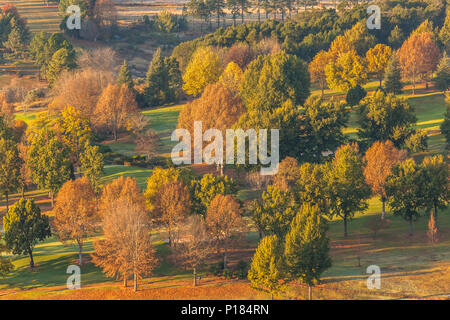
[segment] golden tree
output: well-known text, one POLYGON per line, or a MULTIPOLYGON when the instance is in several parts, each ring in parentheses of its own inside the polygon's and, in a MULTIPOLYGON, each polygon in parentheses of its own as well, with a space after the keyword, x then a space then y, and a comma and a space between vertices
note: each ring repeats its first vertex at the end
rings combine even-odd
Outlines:
POLYGON ((231 195, 224 195, 218 194, 212 201, 207 211, 206 218, 206 222, 208 230, 218 249, 218 250, 223 249, 223 255, 224 269, 227 269, 227 259, 228 251, 235 241, 235 239, 245 228, 245 223, 241 215, 240 203, 231 195))
POLYGON ((390 140, 384 142, 376 141, 367 151, 364 158, 366 164, 364 169, 364 173, 367 184, 370 185, 373 194, 380 196, 382 203, 382 220, 385 216, 385 210, 386 196, 385 185, 387 177, 391 174, 391 169, 398 163, 406 159, 408 153, 404 150, 398 150, 390 140))
POLYGON ((398 53, 399 60, 402 70, 403 76, 410 79, 412 82, 412 93, 415 94, 415 87, 417 80, 421 77, 427 81, 429 77, 435 70, 440 58, 440 52, 434 41, 429 33, 425 32, 425 33, 412 34, 403 44, 398 53))
POLYGON ((186 93, 196 97, 201 94, 206 87, 210 84, 217 82, 221 74, 223 69, 220 57, 211 47, 200 47, 193 55, 191 60, 187 67, 183 77, 184 84, 183 89, 186 93))
POLYGON ((345 91, 347 91, 358 84, 363 85, 367 80, 367 72, 365 62, 361 57, 357 55, 355 51, 349 51, 339 55, 336 60, 331 62, 326 66, 325 71, 327 81, 329 88, 345 91))
POLYGON ((15 109, 13 104, 9 103, 6 95, 3 91, 0 94, 0 116, 2 116, 7 124, 11 124, 15 118, 14 113, 15 109))
POLYGON ((122 176, 112 181, 111 183, 104 186, 102 192, 99 202, 99 213, 103 216, 107 214, 112 208, 112 204, 117 200, 126 198, 128 202, 136 203, 145 202, 141 196, 139 186, 136 179, 122 176))
MULTIPOLYGON (((137 291, 138 287, 138 280, 150 274, 157 264, 156 254, 152 244, 150 229, 151 223, 148 215, 145 210, 145 204, 135 179, 127 178, 119 178, 113 182, 102 196, 103 201, 109 195, 110 200, 107 207, 107 211, 103 212, 103 217, 102 222, 104 234, 104 239, 94 242, 94 252, 92 255, 94 264, 102 268, 104 273, 110 277, 123 278, 125 287, 129 275, 133 275, 134 283, 134 290, 137 291), (120 182, 124 184, 123 188, 120 182)), ((105 205, 101 206, 105 210, 105 205)))
POLYGON ((96 220, 96 198, 95 193, 88 179, 85 177, 75 180, 70 180, 63 185, 56 198, 56 203, 54 211, 55 214, 54 225, 57 232, 58 239, 63 242, 68 241, 73 241, 78 245, 79 263, 82 266, 82 251, 85 238, 86 238, 94 232, 96 220))
POLYGON ((227 66, 222 74, 219 79, 220 82, 227 88, 231 90, 234 94, 238 93, 240 88, 240 84, 243 78, 243 72, 241 68, 234 62, 230 62, 227 66))
POLYGON ((130 122, 130 118, 137 115, 139 111, 135 97, 135 95, 131 89, 125 84, 121 86, 114 84, 109 84, 103 91, 99 99, 95 110, 96 120, 96 124, 101 127, 104 127, 112 132, 114 138, 117 142, 119 131, 125 129, 130 122))
POLYGON ((290 157, 287 157, 281 161, 279 165, 279 169, 276 175, 274 176, 273 185, 279 189, 285 191, 292 190, 299 181, 301 175, 300 168, 298 161, 294 158, 290 157))
POLYGON ((182 183, 177 181, 173 181, 164 184, 159 191, 156 196, 153 215, 155 217, 167 228, 169 237, 169 243, 171 246, 175 246, 178 232, 178 228, 189 213, 191 208, 191 202, 188 188, 182 183))
POLYGON ((183 265, 192 269, 194 278, 193 285, 197 287, 197 275, 198 269, 201 265, 213 252, 213 245, 204 220, 201 215, 193 215, 188 218, 186 222, 182 227, 180 233, 180 238, 183 240, 177 245, 176 252, 181 258, 180 260, 183 265))
POLYGON ((331 55, 324 51, 322 49, 314 58, 310 63, 308 67, 309 72, 311 77, 311 81, 314 83, 319 84, 323 94, 327 84, 326 79, 325 68, 327 64, 331 61, 331 55))
POLYGON ((392 50, 390 47, 383 44, 378 44, 373 48, 369 49, 366 54, 366 59, 368 63, 368 70, 376 75, 380 83, 381 88, 383 78, 384 76, 384 72, 388 65, 392 54, 392 50))

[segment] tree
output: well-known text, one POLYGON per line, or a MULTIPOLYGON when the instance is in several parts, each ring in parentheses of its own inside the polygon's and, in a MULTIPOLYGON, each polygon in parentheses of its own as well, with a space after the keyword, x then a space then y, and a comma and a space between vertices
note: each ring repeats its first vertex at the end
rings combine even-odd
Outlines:
POLYGON ((363 85, 367 80, 367 72, 365 63, 362 58, 353 51, 340 54, 336 61, 331 62, 326 66, 325 71, 327 82, 329 87, 337 90, 346 91, 358 84, 363 85))
POLYGON ((7 248, 14 254, 28 254, 30 261, 30 268, 34 268, 33 251, 35 245, 51 235, 50 226, 48 216, 42 215, 40 209, 33 200, 26 200, 22 198, 14 204, 3 218, 3 226, 5 233, 5 240, 7 248))
POLYGON ((289 280, 297 280, 308 285, 309 289, 309 299, 312 300, 312 287, 320 281, 320 277, 323 272, 331 266, 331 259, 329 255, 329 240, 326 234, 327 228, 325 220, 323 217, 326 213, 320 211, 319 207, 308 204, 304 204, 296 215, 291 224, 289 232, 286 236, 286 240, 284 253, 287 275, 289 280))
POLYGON ((188 188, 181 182, 175 181, 174 181, 163 184, 155 197, 154 208, 152 212, 152 216, 160 221, 168 230, 169 244, 170 246, 175 247, 177 243, 178 228, 190 212, 191 208, 191 202, 188 188))
POLYGON ((359 85, 359 84, 354 87, 350 88, 346 96, 346 101, 351 107, 355 107, 353 106, 358 105, 361 100, 366 97, 367 93, 366 90, 359 85))
POLYGON ((147 73, 144 92, 148 106, 155 106, 178 101, 180 94, 182 84, 182 80, 178 62, 174 57, 163 57, 161 49, 159 47, 154 54, 147 73))
POLYGON ((46 69, 46 77, 51 86, 55 82, 61 73, 66 70, 70 70, 76 67, 74 51, 71 51, 65 48, 62 48, 55 52, 50 60, 46 69))
POLYGON ((237 191, 236 184, 232 179, 225 175, 218 177, 214 176, 211 174, 206 174, 199 180, 193 180, 191 184, 191 191, 193 204, 193 208, 194 212, 205 215, 207 211, 207 209, 210 205, 212 200, 219 194, 224 195, 236 195, 237 191))
POLYGON ((391 174, 391 170, 397 163, 406 159, 406 151, 396 149, 391 141, 389 140, 384 142, 376 141, 367 151, 364 158, 366 165, 364 169, 364 173, 366 181, 370 186, 374 195, 378 195, 380 197, 382 204, 382 212, 381 219, 383 220, 385 216, 385 212, 386 194, 385 185, 387 177, 391 174))
POLYGON ((446 92, 450 86, 450 59, 445 52, 444 55, 438 65, 437 68, 435 77, 432 80, 437 88, 442 91, 446 92))
POLYGON ((257 287, 261 287, 266 290, 271 294, 272 298, 280 292, 283 284, 279 282, 283 279, 283 249, 279 239, 274 235, 265 237, 261 240, 253 257, 250 269, 248 274, 248 278, 251 282, 252 286, 257 287))
POLYGON ((222 65, 218 54, 210 47, 200 47, 194 53, 190 62, 186 68, 183 78, 184 84, 183 89, 186 93, 196 97, 200 95, 208 85, 217 82, 222 72, 222 65))
POLYGON ((421 168, 425 177, 424 181, 421 186, 422 190, 424 193, 424 199, 425 203, 424 206, 427 211, 433 210, 434 219, 438 222, 438 209, 443 209, 447 208, 449 201, 449 168, 442 155, 436 155, 438 156, 425 157, 421 164, 421 168))
POLYGON ((62 185, 68 180, 70 179, 72 170, 69 155, 70 151, 58 138, 55 132, 47 128, 43 128, 37 132, 30 144, 28 163, 32 171, 32 181, 42 189, 48 189, 53 208, 54 196, 62 185))
POLYGON ((422 180, 423 175, 419 167, 413 159, 408 159, 401 162, 392 168, 392 174, 387 178, 386 185, 386 193, 390 207, 391 207, 394 214, 402 217, 409 222, 409 235, 413 236, 413 220, 417 219, 420 215, 419 211, 423 203, 423 196, 422 185, 424 181, 422 180))
POLYGON ((234 94, 238 94, 239 92, 240 85, 242 81, 243 77, 243 72, 241 68, 234 62, 230 62, 226 67, 219 79, 220 83, 221 83, 227 88, 231 90, 234 94))
POLYGON ((78 245, 79 265, 83 265, 82 253, 84 242, 87 237, 93 234, 95 230, 96 214, 96 198, 94 190, 91 185, 89 180, 85 177, 74 180, 70 180, 63 185, 56 198, 56 203, 54 211, 55 215, 54 223, 58 239, 63 242, 68 241, 73 241, 78 245))
POLYGON ((9 204, 8 195, 15 191, 19 188, 20 169, 22 165, 22 161, 19 156, 19 152, 16 143, 10 139, 0 138, 0 192, 4 194, 6 199, 6 211, 8 212, 9 208, 9 204))
POLYGON ((411 34, 410 36, 403 44, 398 53, 400 63, 404 77, 412 80, 412 91, 415 95, 415 85, 420 76, 426 80, 434 71, 440 59, 440 53, 438 48, 434 42, 431 35, 428 33, 411 34))
POLYGON ((357 54, 361 56, 365 54, 368 50, 374 46, 377 41, 376 37, 370 33, 365 21, 359 21, 350 29, 344 32, 344 37, 355 49, 357 54))
POLYGON ((446 11, 445 20, 443 25, 439 33, 439 38, 443 45, 444 45, 446 52, 449 48, 450 42, 450 9, 447 8, 446 11))
POLYGON ((368 144, 378 141, 382 141, 391 140, 397 148, 401 147, 409 136, 414 132, 412 127, 416 122, 416 117, 413 109, 406 98, 394 96, 393 94, 386 94, 379 90, 373 94, 368 96, 361 101, 359 118, 358 122, 360 126, 358 130, 358 135, 361 139, 366 140, 368 144))
POLYGON ((190 174, 186 169, 176 168, 170 168, 164 169, 160 167, 154 167, 152 174, 147 181, 147 186, 144 195, 145 200, 147 209, 151 211, 155 211, 156 201, 159 196, 164 185, 167 185, 174 182, 182 182, 184 185, 189 186, 191 182, 190 179, 192 178, 190 174))
POLYGON ((181 228, 180 236, 183 240, 178 244, 176 249, 177 253, 181 258, 179 261, 184 265, 189 267, 193 270, 194 286, 197 286, 197 273, 199 268, 204 262, 213 252, 213 248, 211 239, 206 227, 206 224, 202 216, 197 215, 188 216, 186 223, 181 228))
POLYGON ((128 85, 126 86, 130 89, 132 89, 134 85, 133 83, 133 80, 126 60, 124 60, 123 64, 120 69, 117 80, 117 84, 121 86, 123 84, 128 85))
POLYGON ((384 75, 384 89, 387 93, 400 94, 403 86, 401 80, 401 69, 398 58, 396 53, 393 53, 390 59, 384 75))
POLYGON ((306 64, 296 56, 288 54, 283 51, 270 55, 260 56, 250 64, 245 72, 241 87, 241 95, 245 106, 250 110, 256 110, 260 111, 267 110, 273 111, 283 105, 287 100, 291 100, 294 105, 303 105, 310 93, 310 79, 306 64))
POLYGON ((264 235, 275 235, 282 240, 288 231, 290 223, 295 215, 296 207, 292 193, 289 190, 283 191, 274 186, 268 186, 266 191, 263 192, 261 200, 257 202, 254 202, 251 208, 253 221, 258 228, 260 233, 264 233, 264 235))
POLYGON ((3 46, 8 50, 10 57, 15 58, 19 58, 24 56, 24 54, 26 46, 25 40, 20 28, 16 25, 12 29, 8 36, 8 37, 7 41, 3 42, 3 46))
POLYGON ((381 44, 377 44, 376 46, 368 50, 366 54, 366 59, 368 63, 368 70, 376 75, 380 83, 380 87, 382 86, 382 82, 383 78, 385 72, 384 72, 388 65, 392 54, 392 49, 388 46, 381 44))
POLYGON ((99 147, 95 146, 87 145, 84 150, 84 152, 80 155, 81 169, 83 174, 89 181, 95 192, 98 192, 100 189, 100 178, 103 172, 104 166, 104 161, 103 154, 99 151, 99 147))
POLYGON ((219 250, 223 249, 223 263, 224 269, 227 269, 227 261, 228 251, 232 246, 235 239, 242 233, 245 228, 245 223, 241 215, 240 203, 231 195, 224 195, 218 194, 211 202, 206 215, 206 223, 209 234, 210 233, 211 237, 219 250))
POLYGON ((2 257, 3 253, 8 253, 9 251, 5 244, 4 244, 2 239, 3 237, 1 233, 0 236, 0 277, 3 277, 10 273, 14 268, 14 265, 12 264, 10 259, 2 257))
POLYGON ((119 131, 125 129, 130 117, 138 115, 139 110, 136 101, 134 93, 124 84, 121 86, 114 84, 109 84, 103 91, 96 105, 95 113, 97 116, 97 125, 107 128, 113 135, 115 141, 117 141, 119 131))
POLYGON ((300 169, 298 161, 294 158, 290 157, 287 157, 280 162, 277 174, 273 177, 273 186, 283 191, 287 191, 289 190, 293 191, 297 183, 300 178, 300 169))
POLYGON ((129 274, 133 275, 134 283, 134 291, 138 291, 138 280, 145 276, 150 275, 157 264, 157 260, 156 253, 152 244, 151 234, 149 230, 150 221, 148 216, 144 209, 143 200, 134 201, 131 199, 140 198, 139 194, 135 194, 131 196, 119 197, 110 203, 109 210, 103 214, 103 223, 104 239, 94 242, 94 252, 92 256, 94 264, 102 268, 104 273, 109 277, 115 277, 124 279, 125 287, 129 274))
POLYGON ((450 146, 450 101, 450 97, 447 93, 446 95, 446 100, 445 98, 446 104, 446 106, 447 110, 445 115, 444 120, 440 127, 441 132, 444 136, 446 140, 446 148, 447 150, 450 146))
POLYGON ((335 153, 333 161, 325 167, 324 173, 327 184, 326 192, 329 202, 330 216, 337 216, 342 218, 344 222, 344 236, 347 237, 347 226, 348 220, 352 218, 357 211, 361 212, 367 209, 368 205, 366 201, 370 195, 370 189, 365 181, 363 169, 363 160, 359 152, 359 147, 355 144, 341 146, 335 153))
POLYGON ((322 96, 324 93, 324 91, 327 84, 326 79, 325 68, 330 61, 330 57, 328 53, 322 50, 318 53, 310 63, 308 68, 312 83, 320 84, 319 85, 322 91, 322 96))
POLYGON ((159 141, 159 137, 155 131, 150 128, 150 123, 148 119, 145 115, 141 114, 131 118, 131 125, 133 136, 134 141, 136 145, 136 152, 142 153, 146 156, 148 161, 154 155, 159 141))

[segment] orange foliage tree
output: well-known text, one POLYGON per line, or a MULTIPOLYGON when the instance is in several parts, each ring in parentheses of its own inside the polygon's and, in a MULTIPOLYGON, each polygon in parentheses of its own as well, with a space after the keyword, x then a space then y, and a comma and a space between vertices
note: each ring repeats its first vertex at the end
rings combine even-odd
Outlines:
POLYGON ((432 37, 429 33, 415 33, 410 36, 403 44, 398 53, 399 60, 404 77, 412 80, 412 89, 414 95, 415 93, 415 84, 419 77, 421 77, 426 80, 433 72, 435 70, 440 58, 440 52, 432 37))
POLYGON ((322 50, 318 53, 310 63, 308 67, 309 72, 311 77, 311 81, 314 83, 319 84, 323 94, 327 84, 325 70, 326 65, 331 61, 331 55, 326 52, 322 50))
POLYGON ((104 239, 94 242, 94 252, 92 256, 94 264, 102 268, 104 273, 110 277, 123 278, 125 287, 129 274, 133 275, 134 283, 134 290, 137 291, 138 287, 138 280, 145 276, 150 275, 157 264, 157 258, 153 246, 149 227, 151 222, 148 215, 145 210, 144 199, 140 193, 135 179, 127 178, 120 181, 125 182, 125 187, 119 188, 119 182, 112 183, 107 193, 102 195, 105 196, 112 191, 112 186, 118 189, 118 193, 114 195, 109 203, 107 212, 103 212, 103 218, 102 222, 104 234, 104 239))
POLYGON ((77 243, 79 251, 79 264, 82 265, 82 251, 85 238, 93 233, 96 221, 96 200, 95 193, 89 181, 85 176, 76 180, 70 180, 63 185, 56 198, 54 226, 57 232, 58 239, 63 242, 70 240, 77 243))
POLYGON ((366 163, 364 170, 364 173, 367 184, 371 187, 373 194, 380 196, 382 203, 382 214, 381 218, 384 219, 385 215, 385 208, 386 196, 385 185, 387 177, 391 174, 391 169, 399 162, 406 159, 407 153, 405 150, 398 150, 390 140, 384 142, 376 141, 367 151, 364 159, 366 163))
POLYGON ((224 195, 218 194, 212 201, 208 209, 206 217, 206 223, 210 234, 219 250, 223 249, 223 255, 224 269, 227 269, 227 261, 228 249, 233 245, 234 239, 245 229, 245 223, 241 215, 240 203, 231 195, 224 195))

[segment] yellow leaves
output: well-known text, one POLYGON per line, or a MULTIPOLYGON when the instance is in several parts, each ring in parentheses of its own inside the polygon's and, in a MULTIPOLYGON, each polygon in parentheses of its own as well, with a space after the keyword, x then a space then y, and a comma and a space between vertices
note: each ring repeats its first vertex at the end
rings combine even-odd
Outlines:
POLYGON ((194 54, 186 69, 183 79, 184 82, 183 89, 187 93, 196 97, 201 94, 207 85, 217 82, 222 71, 221 61, 219 55, 210 47, 199 47, 194 54))
POLYGON ((378 74, 383 74, 384 70, 387 66, 389 62, 392 53, 392 49, 390 47, 383 44, 378 44, 374 47, 367 51, 366 55, 366 59, 368 63, 368 67, 369 71, 378 74))
POLYGON ((367 73, 366 68, 365 61, 354 52, 350 51, 342 54, 337 58, 336 62, 331 62, 326 66, 325 71, 326 76, 328 84, 330 88, 339 90, 346 91, 358 84, 363 85, 367 80, 367 73))
POLYGON ((230 62, 227 66, 224 71, 220 77, 219 81, 227 88, 234 92, 234 93, 238 93, 240 86, 240 84, 243 78, 243 74, 244 74, 241 68, 234 62, 230 62))

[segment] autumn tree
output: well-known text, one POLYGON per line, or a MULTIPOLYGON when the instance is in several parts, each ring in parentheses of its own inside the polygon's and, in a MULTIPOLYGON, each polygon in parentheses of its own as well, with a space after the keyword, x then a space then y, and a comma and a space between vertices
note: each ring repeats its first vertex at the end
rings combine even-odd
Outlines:
POLYGON ((231 195, 235 196, 237 193, 237 189, 236 184, 233 179, 225 175, 217 177, 211 174, 205 174, 201 179, 197 180, 193 180, 191 184, 191 191, 193 204, 193 208, 194 212, 205 215, 209 206, 214 198, 219 194, 224 195, 231 195))
POLYGON ((368 63, 368 71, 376 75, 380 83, 380 87, 382 86, 382 82, 385 71, 389 63, 392 54, 392 50, 390 47, 383 44, 377 44, 376 46, 368 50, 366 54, 366 59, 368 63))
POLYGON ((181 182, 173 181, 164 184, 156 195, 154 203, 154 208, 152 212, 152 216, 160 221, 163 226, 167 228, 170 246, 175 247, 179 239, 178 236, 179 228, 181 224, 186 218, 190 212, 191 208, 191 203, 189 189, 181 182))
POLYGON ((26 200, 22 198, 14 204, 3 218, 3 226, 5 233, 5 240, 7 248, 14 254, 28 254, 30 261, 30 268, 34 268, 33 251, 35 245, 51 235, 49 220, 48 216, 42 215, 39 206, 37 206, 33 200, 28 199, 26 200))
POLYGON ((223 84, 222 85, 231 90, 234 94, 238 94, 243 77, 243 72, 241 68, 236 63, 232 62, 230 62, 226 67, 219 79, 219 82, 223 84))
POLYGON ((346 91, 358 84, 362 85, 366 83, 367 77, 366 65, 363 59, 353 51, 349 51, 340 55, 336 60, 331 62, 326 66, 325 71, 327 82, 329 87, 337 90, 346 91))
POLYGON ((358 129, 358 136, 369 144, 376 141, 382 141, 391 140, 396 147, 402 147, 406 140, 414 131, 412 127, 417 120, 412 107, 409 103, 406 98, 395 96, 392 94, 386 94, 381 91, 377 91, 363 99, 360 104, 360 108, 359 121, 360 129, 358 129))
POLYGON ((418 219, 420 215, 420 210, 423 204, 423 195, 422 186, 424 182, 423 172, 421 172, 420 168, 413 159, 408 159, 399 163, 392 168, 392 174, 387 178, 386 185, 386 193, 389 205, 391 208, 394 215, 400 216, 409 222, 409 235, 413 236, 413 221, 418 219))
POLYGON ((75 180, 71 180, 65 183, 57 194, 56 203, 54 210, 55 216, 54 224, 58 238, 61 242, 72 241, 76 243, 78 247, 79 263, 80 267, 83 264, 82 255, 83 246, 86 238, 94 233, 96 218, 96 198, 94 190, 91 185, 89 180, 85 177, 75 180))
POLYGON ((124 84, 121 86, 114 84, 109 84, 103 91, 96 106, 95 113, 97 116, 96 120, 98 126, 104 127, 112 133, 115 141, 117 141, 119 132, 126 128, 130 117, 135 115, 139 112, 134 93, 124 84))
POLYGON ((65 182, 70 179, 72 173, 71 162, 69 157, 70 151, 58 138, 55 132, 47 128, 41 128, 36 134, 31 141, 28 156, 28 164, 32 171, 32 178, 34 183, 38 185, 39 189, 48 189, 53 208, 54 196, 65 182))
POLYGON ((331 266, 331 259, 329 255, 330 246, 329 245, 329 240, 326 233, 327 229, 326 221, 324 217, 325 213, 320 211, 319 207, 308 204, 304 204, 291 223, 289 231, 286 236, 284 253, 287 277, 291 280, 296 280, 306 284, 309 288, 309 299, 312 300, 312 287, 320 281, 320 277, 323 272, 331 266))
POLYGON ((391 170, 397 163, 406 159, 406 151, 396 149, 391 141, 389 140, 383 142, 376 141, 367 151, 364 158, 366 165, 364 169, 364 174, 367 182, 370 186, 374 195, 378 195, 380 197, 382 204, 382 212, 381 219, 384 219, 385 215, 386 192, 385 185, 387 177, 391 174, 391 170))
POLYGON ((438 242, 438 230, 435 219, 433 212, 432 214, 431 212, 429 222, 428 221, 428 226, 427 235, 430 241, 433 245, 438 242))
POLYGON ((146 116, 142 114, 130 118, 131 124, 130 123, 133 138, 136 145, 136 152, 143 154, 147 157, 147 161, 154 155, 155 155, 159 140, 159 136, 154 130, 150 128, 150 122, 146 116))
POLYGON ((245 223, 241 215, 241 210, 239 202, 231 195, 224 195, 218 194, 211 202, 206 215, 206 222, 208 230, 217 248, 223 250, 223 261, 224 269, 227 269, 227 262, 228 252, 231 248, 234 241, 245 229, 245 223))
POLYGON ((272 298, 279 293, 283 286, 282 282, 283 276, 283 247, 276 235, 272 235, 265 237, 261 240, 253 257, 250 269, 248 274, 248 278, 253 286, 261 288, 267 291, 271 294, 272 298))
POLYGON ((410 36, 403 44, 398 53, 400 63, 404 77, 410 79, 412 82, 412 93, 415 94, 415 86, 418 79, 422 77, 425 81, 435 70, 440 58, 440 53, 438 48, 429 33, 415 33, 410 36))
POLYGON ((184 240, 178 244, 176 248, 177 255, 180 256, 180 263, 187 267, 191 268, 193 271, 193 276, 194 280, 193 283, 194 287, 197 286, 197 282, 198 278, 197 273, 199 268, 213 252, 213 245, 203 217, 199 215, 193 215, 188 218, 181 228, 180 233, 180 238, 184 240))
POLYGON ((137 194, 130 195, 126 194, 109 203, 108 211, 104 212, 102 223, 104 235, 103 239, 94 242, 94 252, 92 256, 94 264, 102 268, 104 273, 109 277, 123 278, 125 286, 129 275, 133 275, 134 285, 134 291, 138 291, 138 280, 151 274, 157 264, 157 260, 156 253, 152 244, 151 234, 149 228, 150 224, 149 217, 145 211, 143 199, 139 199, 141 195, 137 194))
POLYGON ((330 61, 330 57, 328 53, 323 50, 319 52, 309 64, 308 68, 311 79, 312 82, 318 84, 321 89, 323 95, 327 84, 325 70, 325 68, 330 61))
POLYGON ((251 46, 246 43, 234 43, 227 52, 224 59, 225 65, 227 65, 231 62, 236 63, 244 71, 250 63, 254 60, 255 54, 254 50, 251 46))
POLYGON ((347 237, 347 226, 348 220, 352 218, 356 212, 361 212, 367 209, 368 205, 366 201, 370 196, 370 187, 366 184, 364 176, 363 160, 359 152, 359 147, 355 144, 341 146, 337 150, 331 163, 327 165, 324 173, 327 184, 325 191, 329 202, 330 215, 342 218, 344 222, 344 236, 347 237))
POLYGON ((280 190, 285 191, 291 190, 295 187, 297 183, 300 178, 300 167, 298 162, 295 158, 287 157, 280 162, 277 174, 273 177, 273 185, 280 190))
POLYGON ((222 72, 222 64, 218 54, 210 47, 200 47, 193 55, 191 60, 187 67, 183 77, 184 84, 183 89, 186 93, 196 97, 201 94, 206 87, 210 84, 217 82, 222 72))

